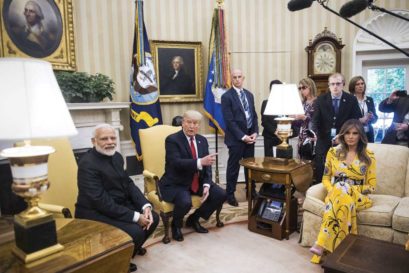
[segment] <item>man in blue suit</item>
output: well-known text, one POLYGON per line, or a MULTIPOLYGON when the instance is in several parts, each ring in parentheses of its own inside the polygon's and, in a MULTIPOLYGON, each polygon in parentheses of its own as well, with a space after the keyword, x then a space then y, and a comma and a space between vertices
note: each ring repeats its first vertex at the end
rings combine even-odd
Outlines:
MULTIPOLYGON (((226 178, 227 182, 226 190, 228 203, 233 206, 238 206, 238 203, 234 195, 235 191, 240 167, 239 162, 242 158, 254 157, 254 145, 258 132, 258 127, 257 116, 254 104, 254 97, 250 91, 243 89, 244 76, 241 70, 237 69, 233 70, 231 75, 233 87, 224 94, 221 99, 223 117, 226 125, 225 134, 225 143, 228 147, 229 153, 226 178)), ((247 184, 247 174, 246 176, 246 186, 247 184)))
POLYGON ((199 218, 208 219, 215 210, 223 205, 226 199, 226 195, 225 191, 212 182, 212 178, 211 165, 216 161, 215 154, 209 154, 209 149, 207 140, 204 136, 197 134, 202 116, 198 111, 190 110, 183 114, 182 130, 167 137, 165 143, 166 155, 165 172, 160 181, 160 191, 164 200, 174 204, 172 227, 172 238, 180 242, 184 240, 181 230, 184 216, 188 213, 192 206, 191 197, 192 194, 201 196, 201 206, 192 214, 187 219, 186 226, 191 227, 198 233, 206 233, 209 231, 199 224, 199 218))

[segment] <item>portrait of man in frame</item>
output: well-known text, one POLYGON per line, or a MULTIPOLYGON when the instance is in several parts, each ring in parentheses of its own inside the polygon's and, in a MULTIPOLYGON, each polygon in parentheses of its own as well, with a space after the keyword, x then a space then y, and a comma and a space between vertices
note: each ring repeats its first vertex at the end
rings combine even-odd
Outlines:
POLYGON ((175 102, 198 101, 202 100, 201 65, 201 42, 151 41, 158 81, 161 102, 175 102))

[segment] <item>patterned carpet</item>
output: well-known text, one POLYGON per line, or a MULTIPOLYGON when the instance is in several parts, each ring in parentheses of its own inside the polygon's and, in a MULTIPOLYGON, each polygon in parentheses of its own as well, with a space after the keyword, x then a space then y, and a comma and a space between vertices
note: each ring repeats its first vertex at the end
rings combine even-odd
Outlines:
MULTIPOLYGON (((247 221, 248 217, 248 202, 240 202, 238 207, 233 207, 227 204, 224 204, 223 208, 220 214, 220 219, 225 225, 240 222, 247 221)), ((161 220, 159 224, 153 235, 145 242, 144 246, 149 246, 156 243, 161 241, 164 235, 164 226, 161 220)), ((214 212, 208 221, 201 219, 200 221, 203 226, 209 229, 216 228, 216 217, 214 212)), ((183 228, 182 231, 183 234, 188 234, 194 231, 190 228, 183 228)), ((171 232, 169 232, 169 236, 171 236, 171 232)))

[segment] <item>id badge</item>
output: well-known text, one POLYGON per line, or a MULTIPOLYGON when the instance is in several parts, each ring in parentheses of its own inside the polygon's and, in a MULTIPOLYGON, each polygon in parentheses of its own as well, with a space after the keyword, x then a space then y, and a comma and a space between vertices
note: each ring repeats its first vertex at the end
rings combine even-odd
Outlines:
POLYGON ((331 136, 333 139, 336 135, 336 129, 335 128, 331 128, 331 136))

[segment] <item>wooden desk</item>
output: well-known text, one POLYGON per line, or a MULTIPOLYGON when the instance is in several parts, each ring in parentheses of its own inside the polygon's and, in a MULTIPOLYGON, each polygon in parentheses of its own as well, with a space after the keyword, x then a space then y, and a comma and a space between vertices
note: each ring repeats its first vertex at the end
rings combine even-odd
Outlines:
POLYGON ((30 273, 77 272, 85 273, 92 272, 110 272, 127 273, 129 268, 129 264, 133 250, 133 243, 131 237, 120 229, 103 223, 93 221, 76 219, 56 219, 58 242, 64 246, 64 250, 60 252, 31 263, 25 264, 12 254, 11 248, 14 243, 12 236, 3 239, 0 243, 0 272, 15 273, 30 273))
POLYGON ((282 228, 285 227, 285 237, 288 241, 290 233, 295 229, 290 230, 290 221, 292 215, 296 220, 296 213, 297 203, 291 201, 291 189, 294 184, 297 188, 301 188, 306 190, 312 181, 313 171, 309 161, 305 161, 295 160, 287 165, 281 164, 274 158, 266 157, 264 158, 247 158, 240 161, 240 164, 248 170, 248 182, 252 181, 273 184, 273 183, 285 185, 286 190, 285 199, 285 213, 283 217, 285 220, 285 224, 281 221, 280 223, 270 222, 272 226, 272 230, 266 230, 262 229, 257 226, 258 221, 265 222, 257 214, 257 207, 253 207, 253 203, 250 184, 248 188, 248 227, 251 231, 275 238, 280 239, 282 238, 282 228), (290 214, 293 209, 293 215, 290 214))
POLYGON ((329 255, 322 266, 325 273, 338 273, 343 272, 366 273, 382 273, 386 272, 391 273, 409 273, 409 252, 405 250, 404 246, 391 243, 362 236, 349 234, 341 243, 332 254, 329 255))

